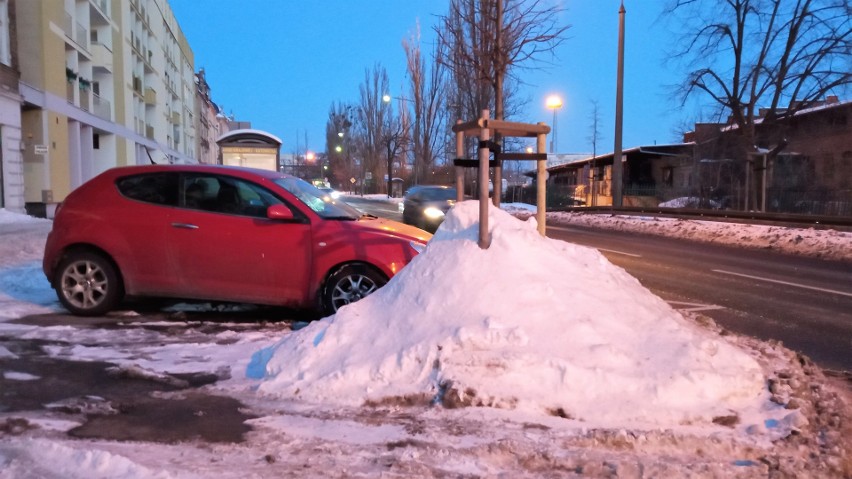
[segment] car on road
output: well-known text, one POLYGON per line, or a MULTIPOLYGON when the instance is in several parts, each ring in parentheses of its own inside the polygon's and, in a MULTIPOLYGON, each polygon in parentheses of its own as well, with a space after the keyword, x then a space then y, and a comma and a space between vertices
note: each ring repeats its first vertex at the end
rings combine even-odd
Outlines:
POLYGON ((333 199, 335 200, 339 199, 342 195, 342 193, 332 188, 328 187, 318 187, 319 190, 324 193, 328 195, 333 199))
POLYGON ((418 185, 409 189, 405 194, 400 206, 404 223, 416 226, 430 232, 434 232, 443 221, 445 214, 456 202, 457 191, 454 187, 438 185, 418 185))
POLYGON ((70 193, 57 210, 45 247, 43 270, 63 306, 74 314, 86 316, 101 315, 117 307, 124 297, 172 298, 274 305, 332 313, 380 288, 419 252, 431 236, 422 230, 397 222, 365 215, 342 201, 335 200, 303 180, 277 172, 236 167, 204 165, 145 165, 108 169, 70 193))

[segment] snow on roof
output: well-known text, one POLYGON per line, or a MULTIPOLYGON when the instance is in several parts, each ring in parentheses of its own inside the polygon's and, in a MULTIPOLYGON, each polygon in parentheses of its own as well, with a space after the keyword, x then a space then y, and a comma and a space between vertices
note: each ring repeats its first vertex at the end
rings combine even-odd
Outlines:
MULTIPOLYGON (((794 112, 792 116, 796 117, 821 111, 826 110, 843 107, 852 104, 852 101, 842 101, 840 102, 835 102, 831 103, 825 102, 822 104, 794 112)), ((720 126, 720 131, 731 131, 739 129, 739 125, 735 123, 720 126)), ((763 123, 764 119, 763 117, 754 118, 754 124, 759 125, 763 123)), ((783 113, 785 109, 778 109, 779 113, 783 113)))
POLYGON ((260 130, 254 129, 239 129, 227 132, 221 135, 216 141, 217 143, 230 138, 241 135, 250 134, 264 136, 269 138, 275 141, 280 144, 284 144, 282 140, 276 136, 268 132, 260 130))

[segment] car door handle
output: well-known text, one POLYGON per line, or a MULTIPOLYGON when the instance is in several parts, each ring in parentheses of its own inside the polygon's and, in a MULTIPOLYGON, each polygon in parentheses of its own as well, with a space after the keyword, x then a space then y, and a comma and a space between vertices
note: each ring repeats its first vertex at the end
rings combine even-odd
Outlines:
POLYGON ((171 223, 171 226, 176 228, 189 229, 196 229, 200 228, 196 225, 187 223, 179 223, 175 222, 177 223, 171 223))

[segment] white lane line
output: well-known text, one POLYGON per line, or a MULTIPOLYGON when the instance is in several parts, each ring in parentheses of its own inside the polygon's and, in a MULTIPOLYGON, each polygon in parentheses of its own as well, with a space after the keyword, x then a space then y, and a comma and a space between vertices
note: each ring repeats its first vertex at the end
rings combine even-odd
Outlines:
POLYGON ((694 303, 675 301, 668 301, 669 304, 677 310, 681 311, 696 312, 727 309, 725 307, 716 305, 711 305, 698 303, 694 303), (690 306, 688 307, 682 307, 684 306, 690 306))
POLYGON ((852 293, 816 287, 790 282, 743 274, 722 270, 711 270, 714 272, 743 277, 756 280, 779 284, 823 292, 845 296, 852 297, 852 293))
POLYGON ((623 255, 633 257, 639 258, 643 257, 641 255, 624 252, 620 251, 607 249, 603 248, 595 248, 602 252, 608 252, 610 253, 623 255))

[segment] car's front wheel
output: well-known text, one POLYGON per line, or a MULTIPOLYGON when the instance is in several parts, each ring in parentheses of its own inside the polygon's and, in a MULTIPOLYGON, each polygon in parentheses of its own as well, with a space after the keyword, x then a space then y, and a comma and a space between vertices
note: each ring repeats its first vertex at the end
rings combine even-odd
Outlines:
POLYGON ((60 262, 54 284, 58 298, 64 307, 74 314, 82 316, 93 316, 102 315, 116 307, 123 295, 122 289, 116 269, 110 261, 101 255, 89 252, 72 252, 60 262))
POLYGON ((366 265, 347 265, 334 272, 329 278, 324 289, 322 303, 324 311, 328 314, 333 314, 347 304, 353 303, 371 294, 386 283, 388 279, 378 271, 366 265))

